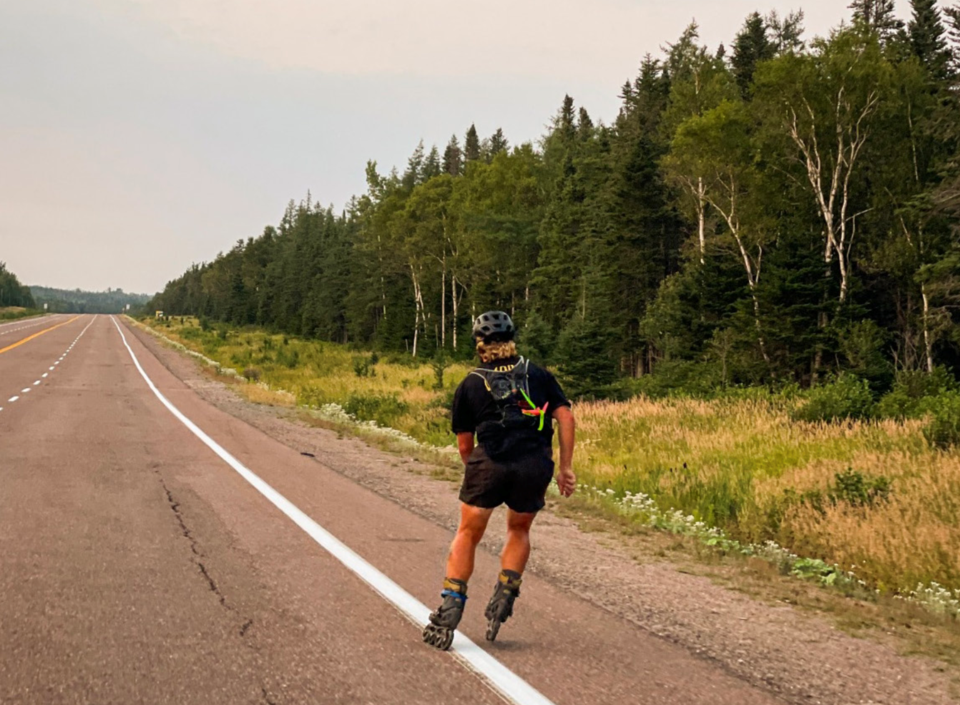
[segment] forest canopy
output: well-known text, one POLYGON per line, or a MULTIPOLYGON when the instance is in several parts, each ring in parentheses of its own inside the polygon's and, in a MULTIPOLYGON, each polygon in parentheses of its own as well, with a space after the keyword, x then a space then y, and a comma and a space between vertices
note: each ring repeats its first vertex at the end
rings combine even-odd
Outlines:
POLYGON ((30 287, 39 308, 46 304, 50 312, 65 313, 119 313, 126 310, 126 306, 130 304, 131 310, 138 309, 150 299, 150 295, 126 293, 121 289, 108 289, 102 292, 91 292, 78 289, 68 290, 39 286, 30 287))
POLYGON ((960 6, 939 8, 934 0, 912 0, 910 18, 896 18, 892 0, 856 0, 849 20, 823 38, 805 38, 802 14, 751 14, 728 46, 704 47, 694 22, 658 56, 646 55, 636 76, 622 85, 620 114, 607 126, 566 95, 540 142, 511 146, 501 129, 482 139, 474 126, 441 149, 418 144, 402 171, 381 172, 374 161, 366 166, 367 190, 338 212, 311 199, 290 203, 280 222, 170 282, 149 307, 387 351, 405 351, 414 356, 469 356, 471 317, 487 308, 502 308, 516 317, 527 353, 582 381, 581 391, 601 393, 651 373, 679 386, 810 384, 842 371, 858 375, 879 391, 900 371, 960 370, 960 145, 960 6))

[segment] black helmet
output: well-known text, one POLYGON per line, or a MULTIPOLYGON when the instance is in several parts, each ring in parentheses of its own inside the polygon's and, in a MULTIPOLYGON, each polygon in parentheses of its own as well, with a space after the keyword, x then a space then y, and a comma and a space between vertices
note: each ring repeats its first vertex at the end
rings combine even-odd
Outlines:
POLYGON ((473 338, 481 339, 485 342, 493 342, 513 340, 516 332, 515 326, 511 318, 507 313, 500 311, 489 311, 478 316, 473 325, 473 338))

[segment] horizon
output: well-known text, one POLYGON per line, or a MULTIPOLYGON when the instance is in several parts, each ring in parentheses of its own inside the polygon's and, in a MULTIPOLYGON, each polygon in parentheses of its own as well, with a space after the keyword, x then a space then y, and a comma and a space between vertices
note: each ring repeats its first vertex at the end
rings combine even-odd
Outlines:
POLYGON ((511 145, 538 142, 566 93, 606 125, 616 117, 622 82, 633 79, 645 54, 657 55, 698 16, 702 42, 713 49, 730 43, 750 11, 804 9, 807 39, 827 33, 850 15, 845 3, 772 0, 759 9, 746 0, 717 4, 687 0, 651 10, 645 1, 608 0, 586 16, 570 1, 544 16, 541 0, 496 4, 477 13, 426 0, 385 11, 369 1, 350 6, 289 0, 263 14, 252 0, 237 3, 230 15, 219 14, 213 2, 129 0, 10 2, 0 9, 0 92, 9 108, 0 119, 0 140, 8 157, 0 168, 0 208, 6 213, 2 255, 19 279, 65 290, 102 291, 108 288, 154 294, 192 265, 205 262, 279 221, 287 204, 307 197, 342 211, 351 197, 363 193, 365 162, 376 161, 382 174, 403 166, 419 141, 442 148, 453 133, 461 140, 472 122, 483 138, 502 127, 511 145), (477 30, 465 35, 458 29, 468 23, 477 30))

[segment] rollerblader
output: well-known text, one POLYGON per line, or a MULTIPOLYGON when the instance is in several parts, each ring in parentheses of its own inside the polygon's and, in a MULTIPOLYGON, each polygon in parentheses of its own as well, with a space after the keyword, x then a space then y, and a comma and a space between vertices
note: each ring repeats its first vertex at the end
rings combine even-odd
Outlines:
POLYGON ((423 635, 424 642, 444 650, 449 648, 467 602, 467 584, 473 572, 475 552, 495 507, 507 504, 507 538, 501 558, 501 571, 485 612, 488 623, 486 639, 495 641, 501 625, 512 615, 530 550, 529 531, 536 515, 545 505, 545 492, 555 473, 552 444, 554 419, 559 427, 560 465, 555 477, 562 497, 572 496, 577 483, 572 469, 575 423, 569 402, 552 374, 518 355, 514 341, 516 329, 509 315, 496 310, 479 315, 474 324, 473 335, 481 364, 466 377, 455 392, 452 411, 452 425, 466 470, 460 493, 461 515, 459 527, 448 557, 440 607, 431 614, 423 635))

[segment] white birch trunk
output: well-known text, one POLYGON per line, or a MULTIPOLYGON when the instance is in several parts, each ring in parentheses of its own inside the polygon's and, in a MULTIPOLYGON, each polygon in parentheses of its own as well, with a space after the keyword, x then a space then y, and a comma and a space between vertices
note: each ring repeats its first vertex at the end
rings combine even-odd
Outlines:
POLYGON ((930 333, 929 320, 929 300, 925 284, 921 284, 921 292, 923 304, 923 334, 925 351, 926 367, 928 373, 932 373, 934 369, 932 350, 932 341, 930 333))
POLYGON ((444 254, 442 261, 442 282, 440 291, 441 293, 441 316, 440 335, 441 347, 446 348, 446 254, 444 254))

